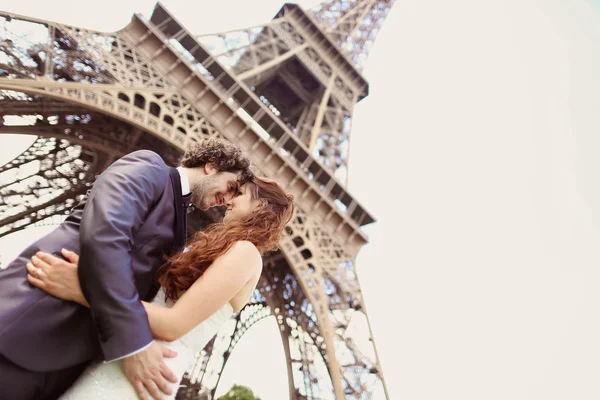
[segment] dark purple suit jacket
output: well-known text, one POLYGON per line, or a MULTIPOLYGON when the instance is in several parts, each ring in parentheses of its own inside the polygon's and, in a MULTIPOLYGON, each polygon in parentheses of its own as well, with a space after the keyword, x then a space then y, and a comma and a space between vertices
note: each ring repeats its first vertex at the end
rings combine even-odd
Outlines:
POLYGON ((53 371, 95 359, 111 360, 122 357, 143 347, 153 340, 146 313, 139 300, 151 300, 157 289, 154 278, 157 270, 164 262, 164 255, 173 252, 175 232, 183 228, 175 222, 182 217, 175 214, 174 197, 181 198, 180 183, 173 187, 169 168, 158 154, 143 149, 127 155, 118 160, 99 176, 85 200, 75 208, 65 222, 52 232, 25 249, 4 271, 0 270, 0 354, 22 367, 34 371, 53 371), (62 247, 80 253, 79 276, 83 292, 91 305, 91 309, 47 295, 27 282, 25 265, 38 250, 59 255, 62 247))

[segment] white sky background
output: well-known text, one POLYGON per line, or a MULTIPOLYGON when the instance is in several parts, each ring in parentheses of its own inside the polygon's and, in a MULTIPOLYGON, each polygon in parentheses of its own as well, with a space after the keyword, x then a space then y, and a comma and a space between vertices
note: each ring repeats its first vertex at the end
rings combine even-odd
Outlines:
MULTIPOLYGON (((356 107, 351 143, 350 190, 379 220, 370 230, 371 242, 358 255, 357 266, 391 399, 521 400, 600 399, 600 224, 600 21, 598 8, 585 0, 456 0, 452 1, 397 0, 375 44, 364 72, 371 85, 370 96, 356 107)), ((275 322, 266 320, 250 331, 236 348, 222 378, 219 395, 235 382, 249 385, 264 400, 287 399, 287 377, 275 322)), ((0 0, 0 9, 101 30, 115 30, 125 25, 133 12, 149 13, 154 3, 148 0, 91 2, 0 0)), ((244 27, 270 20, 282 3, 274 0, 248 1, 170 1, 163 2, 191 31, 206 33, 244 27)), ((0 245, 14 251, 15 241, 4 240, 0 245)), ((8 151, 7 139, 0 136, 2 152, 8 151)), ((21 247, 32 236, 21 234, 21 247)))

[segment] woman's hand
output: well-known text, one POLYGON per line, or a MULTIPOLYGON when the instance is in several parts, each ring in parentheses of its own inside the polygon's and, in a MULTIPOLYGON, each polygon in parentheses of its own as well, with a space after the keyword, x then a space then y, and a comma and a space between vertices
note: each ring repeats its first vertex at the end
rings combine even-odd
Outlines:
POLYGON ((62 259, 41 251, 36 253, 26 267, 29 273, 27 277, 28 281, 34 286, 42 290, 51 295, 63 300, 76 302, 84 306, 89 307, 89 306, 82 292, 78 276, 77 265, 79 257, 75 252, 62 249, 61 253, 69 262, 62 259))

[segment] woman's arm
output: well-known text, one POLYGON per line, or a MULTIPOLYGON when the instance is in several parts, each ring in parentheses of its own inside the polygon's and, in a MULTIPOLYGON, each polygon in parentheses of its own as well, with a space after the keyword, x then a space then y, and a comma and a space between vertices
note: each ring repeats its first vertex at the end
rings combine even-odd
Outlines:
MULTIPOLYGON (((252 243, 240 240, 227 253, 216 259, 205 272, 181 297, 171 309, 146 302, 142 302, 147 313, 153 337, 160 340, 171 341, 178 339, 212 315, 225 304, 235 297, 246 284, 258 281, 262 267, 262 260, 258 251, 252 243)), ((46 253, 38 252, 27 266, 29 272, 28 279, 31 284, 60 299, 76 302, 89 308, 89 304, 81 291, 77 271, 78 255, 63 249, 62 254, 69 262, 46 253)))
MULTIPOLYGON (((178 339, 182 335, 175 337, 175 330, 169 326, 172 320, 172 309, 164 307, 143 301, 142 303, 148 316, 150 326, 153 337, 158 340, 171 341, 178 339)), ((80 297, 79 294, 74 301, 88 308, 89 308, 89 304, 82 293, 80 297)))
POLYGON ((238 241, 228 252, 216 259, 204 273, 177 301, 172 308, 164 308, 151 304, 145 305, 153 332, 156 326, 158 336, 155 337, 168 341, 176 340, 207 319, 232 299, 249 283, 256 284, 262 269, 262 259, 257 249, 252 243, 245 241, 238 241))

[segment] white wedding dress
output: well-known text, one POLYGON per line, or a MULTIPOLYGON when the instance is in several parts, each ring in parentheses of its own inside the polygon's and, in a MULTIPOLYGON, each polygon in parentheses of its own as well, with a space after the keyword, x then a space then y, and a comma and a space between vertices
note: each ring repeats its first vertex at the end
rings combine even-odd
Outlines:
MULTIPOLYGON (((137 400, 138 398, 132 386, 124 374, 121 360, 108 363, 94 363, 88 367, 68 391, 61 396, 60 400, 105 400, 109 399, 130 400, 137 400)), ((160 342, 179 353, 175 358, 165 358, 165 363, 178 377, 180 382, 183 377, 184 373, 192 364, 196 353, 202 350, 219 329, 234 313, 230 303, 226 303, 221 309, 181 338, 172 342, 160 342)), ((165 302, 164 291, 161 289, 152 303, 171 308, 172 302, 165 302)), ((172 384, 173 394, 165 399, 175 399, 175 395, 180 384, 172 384)))

